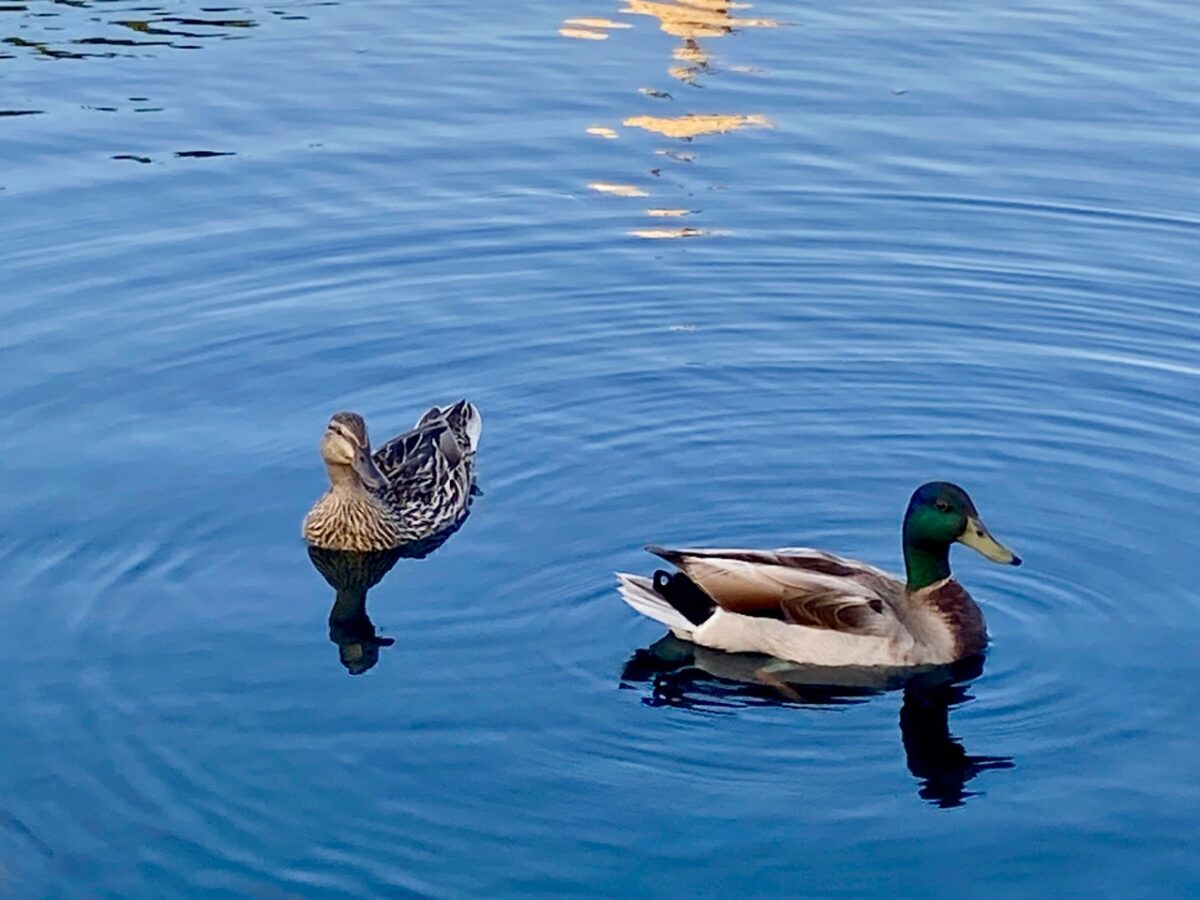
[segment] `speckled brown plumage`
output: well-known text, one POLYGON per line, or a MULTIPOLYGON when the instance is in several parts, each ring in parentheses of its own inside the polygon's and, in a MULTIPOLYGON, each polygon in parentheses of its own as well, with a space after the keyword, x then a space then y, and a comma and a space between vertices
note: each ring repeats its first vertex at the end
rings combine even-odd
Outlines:
MULTIPOLYGON (((336 550, 369 551, 389 549, 420 541, 453 526, 465 515, 471 502, 475 479, 475 452, 481 428, 481 418, 475 406, 464 400, 446 407, 435 407, 424 414, 413 429, 392 439, 370 455, 386 483, 371 489, 348 474, 334 482, 309 513, 303 524, 303 537, 312 546, 336 550)), ((369 448, 365 423, 356 413, 337 413, 332 419, 347 429, 361 446, 369 448)))

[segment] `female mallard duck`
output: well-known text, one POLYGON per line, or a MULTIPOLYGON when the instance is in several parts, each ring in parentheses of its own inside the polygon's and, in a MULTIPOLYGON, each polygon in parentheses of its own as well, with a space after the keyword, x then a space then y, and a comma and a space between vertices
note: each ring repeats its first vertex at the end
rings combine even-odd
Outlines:
POLYGON ((474 405, 464 400, 449 406, 431 408, 411 430, 392 439, 372 454, 366 427, 360 415, 347 412, 336 413, 329 422, 320 449, 332 485, 305 517, 302 535, 308 544, 323 549, 358 551, 386 550, 423 540, 457 524, 466 513, 474 487, 474 458, 482 426, 482 418, 474 405))
POLYGON ((652 579, 618 573, 622 598, 637 611, 669 627, 678 636, 702 646, 732 652, 756 652, 795 662, 828 666, 912 666, 944 664, 976 654, 986 646, 987 636, 983 615, 966 590, 951 577, 948 558, 951 543, 963 543, 995 562, 1019 566, 1021 559, 991 536, 966 492, 956 485, 935 481, 919 487, 910 500, 902 525, 907 582, 866 564, 803 547, 771 551, 691 549, 673 550, 652 546, 646 548, 681 569, 677 574, 657 571, 652 579))

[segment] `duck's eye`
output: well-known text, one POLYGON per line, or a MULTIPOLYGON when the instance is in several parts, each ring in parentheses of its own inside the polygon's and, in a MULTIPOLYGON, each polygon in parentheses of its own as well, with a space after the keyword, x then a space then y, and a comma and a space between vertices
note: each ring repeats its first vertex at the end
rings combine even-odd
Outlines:
POLYGON ((950 512, 950 507, 949 503, 944 500, 939 499, 935 501, 935 507, 938 511, 943 512, 950 512))

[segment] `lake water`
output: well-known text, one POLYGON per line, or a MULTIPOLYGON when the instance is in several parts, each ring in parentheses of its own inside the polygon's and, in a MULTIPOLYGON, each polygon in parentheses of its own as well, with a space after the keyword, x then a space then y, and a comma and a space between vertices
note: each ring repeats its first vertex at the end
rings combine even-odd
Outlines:
POLYGON ((3 598, 0 602, 0 894, 7 896, 227 895, 614 896, 1194 896, 1199 890, 1198 599, 1200 178, 1194 3, 860 2, 693 9, 662 1, 251 4, 15 0, 0 6, 0 302, 3 598), (724 659, 673 643, 619 602, 611 573, 654 569, 641 544, 813 545, 899 569, 899 519, 912 487, 934 477, 959 481, 1026 566, 1010 570, 956 550, 956 571, 986 611, 994 641, 983 667, 908 690, 776 690, 724 659), (373 588, 336 597, 299 540, 299 520, 326 483, 316 446, 331 411, 361 411, 378 441, 408 426, 427 406, 466 395, 484 411, 479 497, 465 526, 425 559, 400 558, 373 588))

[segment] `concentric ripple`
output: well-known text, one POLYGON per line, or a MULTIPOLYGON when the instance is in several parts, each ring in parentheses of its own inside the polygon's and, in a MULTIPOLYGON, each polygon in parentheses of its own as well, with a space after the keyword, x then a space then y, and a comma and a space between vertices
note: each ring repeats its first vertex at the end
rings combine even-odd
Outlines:
POLYGON ((998 893, 1194 893, 1200 874, 1187 843, 1200 815, 1194 746, 1197 577, 1197 233, 1190 11, 1178 4, 1090 6, 718 8, 706 2, 617 4, 488 6, 301 3, 221 8, 86 2, 0 9, 3 303, 0 452, 6 461, 0 666, 8 690, 0 730, 0 894, 727 895, 998 893), (984 606, 993 640, 986 658, 954 672, 825 686, 810 672, 764 678, 761 662, 671 643, 619 601, 612 573, 654 569, 643 543, 815 545, 898 570, 900 516, 913 486, 932 477, 959 481, 1025 566, 1004 570, 957 548, 954 571, 984 606), (330 411, 359 410, 378 441, 408 426, 430 404, 464 396, 484 411, 479 497, 464 527, 427 559, 399 559, 358 608, 378 655, 346 656, 334 596, 299 540, 299 520, 326 485, 315 445, 330 411), (642 240, 629 232, 722 232, 719 241, 642 240), (651 195, 642 204, 587 185, 627 185, 651 195), (610 39, 563 40, 564 27, 610 39))

